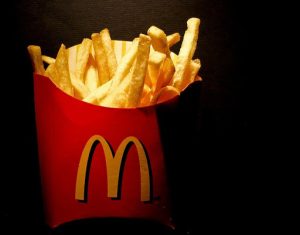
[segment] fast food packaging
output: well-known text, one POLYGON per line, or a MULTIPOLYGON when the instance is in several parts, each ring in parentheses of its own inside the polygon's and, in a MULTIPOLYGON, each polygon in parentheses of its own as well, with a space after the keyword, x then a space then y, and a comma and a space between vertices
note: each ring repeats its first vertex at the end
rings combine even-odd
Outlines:
MULTIPOLYGON (((172 211, 166 161, 161 133, 162 129, 159 118, 159 110, 169 110, 175 108, 179 98, 177 97, 165 103, 146 107, 125 109, 102 107, 84 102, 68 95, 55 86, 49 78, 34 73, 34 94, 40 170, 46 224, 53 228, 68 222, 84 219, 95 218, 127 218, 151 220, 173 228, 172 211)), ((126 42, 114 41, 114 48, 118 60, 126 51, 126 42)))

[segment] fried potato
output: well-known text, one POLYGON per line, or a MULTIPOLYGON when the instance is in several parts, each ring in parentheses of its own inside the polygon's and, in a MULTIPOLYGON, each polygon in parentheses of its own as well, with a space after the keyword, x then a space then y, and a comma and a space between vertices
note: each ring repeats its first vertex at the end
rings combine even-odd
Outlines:
POLYGON ((113 51, 112 43, 109 31, 106 27, 105 29, 104 29, 100 32, 100 36, 105 54, 107 59, 107 63, 110 76, 110 80, 113 77, 117 69, 117 62, 114 50, 113 51))
POLYGON ((89 57, 92 44, 92 40, 88 39, 89 38, 84 38, 82 42, 78 47, 77 52, 76 62, 75 73, 76 77, 83 82, 85 82, 84 77, 86 69, 87 64, 89 57))
POLYGON ((132 77, 130 81, 130 85, 128 91, 128 101, 126 105, 126 107, 137 107, 139 104, 144 84, 144 79, 146 74, 149 56, 151 39, 147 36, 143 34, 140 34, 139 41, 137 56, 133 72, 132 77))
POLYGON ((167 56, 166 57, 160 69, 159 74, 157 78, 157 81, 154 88, 154 93, 155 93, 161 88, 164 86, 168 85, 172 78, 175 71, 175 67, 170 57, 170 51, 167 39, 167 37, 163 30, 162 30, 155 26, 151 26, 148 30, 148 34, 151 38, 151 43, 154 49, 159 52, 163 53, 167 56))
POLYGON ((163 53, 158 52, 152 49, 151 48, 150 52, 148 64, 148 73, 150 81, 148 82, 147 80, 147 84, 151 86, 154 90, 159 76, 160 69, 166 57, 167 56, 163 53))
POLYGON ((104 84, 108 81, 110 80, 110 76, 109 72, 108 67, 107 57, 106 57, 102 42, 100 35, 101 34, 95 33, 91 35, 94 50, 95 54, 95 58, 97 66, 98 72, 98 77, 100 85, 104 84))
POLYGON ((191 60, 186 73, 185 75, 185 79, 183 81, 182 85, 183 89, 184 89, 195 80, 196 77, 201 66, 200 61, 199 59, 194 59, 196 60, 191 60))
MULTIPOLYGON (((186 72, 184 76, 185 76, 184 81, 182 85, 182 90, 184 90, 188 85, 194 81, 195 81, 197 75, 199 70, 200 70, 201 64, 200 60, 199 59, 195 59, 190 61, 186 72)), ((178 57, 175 53, 171 52, 171 56, 172 60, 176 66, 176 64, 178 59, 178 57)))
POLYGON ((47 68, 45 72, 45 76, 49 77, 52 82, 58 87, 60 88, 59 81, 60 80, 59 75, 56 68, 55 64, 53 63, 54 64, 50 64, 47 68))
POLYGON ((151 39, 146 35, 140 33, 138 44, 138 48, 135 62, 132 70, 131 71, 117 88, 113 90, 107 97, 100 102, 100 105, 111 107, 125 108, 136 107, 139 105, 144 85, 144 81, 146 73, 150 49, 150 45, 151 39))
POLYGON ((52 64, 55 63, 55 59, 51 57, 44 55, 42 55, 42 61, 48 64, 52 64))
POLYGON ((180 91, 184 88, 184 84, 186 84, 185 78, 185 74, 188 67, 189 61, 191 61, 195 51, 198 38, 200 19, 196 18, 190 18, 187 22, 187 29, 185 32, 182 44, 179 52, 178 59, 177 63, 175 67, 175 73, 172 80, 172 85, 178 89, 180 91))
POLYGON ((42 58, 41 48, 39 46, 33 45, 29 45, 27 48, 28 51, 31 58, 33 69, 35 73, 42 75, 44 75, 45 71, 43 63, 42 58))
POLYGON ((140 107, 150 105, 152 98, 153 94, 151 88, 146 84, 144 84, 143 90, 140 103, 139 105, 140 107))
POLYGON ((115 53, 113 49, 112 43, 108 29, 103 29, 99 34, 97 33, 92 34, 92 38, 95 55, 95 59, 97 64, 98 74, 100 85, 105 83, 110 80, 114 76, 117 69, 117 62, 115 53))
POLYGON ((171 86, 166 86, 159 90, 154 96, 151 102, 153 104, 161 103, 171 99, 175 97, 180 95, 180 93, 175 87, 171 86))
POLYGON ((119 85, 129 73, 137 53, 139 39, 134 39, 132 45, 126 54, 123 56, 113 79, 100 86, 87 97, 83 101, 95 104, 105 103, 105 101, 103 101, 109 93, 111 94, 119 85))
POLYGON ((178 33, 174 33, 172 34, 167 36, 167 40, 169 48, 170 48, 174 45, 180 41, 180 34, 178 33))
POLYGON ((168 44, 167 37, 163 30, 162 30, 155 26, 152 26, 148 29, 147 33, 151 38, 151 43, 154 49, 159 52, 166 54, 168 57, 170 53, 170 52, 168 44))
POLYGON ((74 95, 73 87, 72 87, 69 70, 68 60, 68 56, 67 51, 64 44, 62 44, 57 55, 56 60, 54 64, 56 68, 57 73, 59 78, 58 84, 61 89, 68 94, 72 96, 74 95))
POLYGON ((147 32, 148 35, 141 34, 132 41, 112 41, 110 35, 109 30, 105 28, 98 33, 92 33, 91 39, 85 38, 82 40, 81 44, 73 46, 67 49, 62 43, 56 58, 54 58, 41 54, 41 47, 32 45, 28 46, 28 51, 30 55, 35 73, 38 73, 49 77, 54 84, 66 93, 76 98, 93 104, 111 107, 124 108, 128 108, 139 107, 153 104, 163 102, 178 95, 191 83, 195 81, 202 80, 198 74, 201 64, 199 59, 193 59, 196 48, 199 33, 200 19, 196 18, 190 18, 187 22, 187 29, 184 34, 183 40, 178 56, 169 49, 180 40, 180 34, 176 32, 167 36, 163 30, 155 26, 151 26, 147 32), (43 61, 48 65, 45 72, 43 61))
POLYGON ((84 77, 85 77, 84 80, 85 81, 84 83, 90 91, 94 91, 98 86, 99 85, 98 74, 96 62, 93 57, 92 54, 89 54, 89 56, 88 60, 84 77))
POLYGON ((70 73, 71 83, 74 89, 74 97, 75 97, 81 100, 88 96, 90 92, 90 91, 86 85, 85 87, 85 85, 82 81, 78 79, 74 73, 70 73))

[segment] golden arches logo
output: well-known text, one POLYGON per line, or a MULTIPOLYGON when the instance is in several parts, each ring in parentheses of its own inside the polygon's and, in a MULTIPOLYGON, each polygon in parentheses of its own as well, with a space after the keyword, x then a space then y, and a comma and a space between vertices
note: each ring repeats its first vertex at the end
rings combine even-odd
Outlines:
POLYGON ((151 201, 150 174, 149 165, 145 149, 142 143, 134 136, 130 136, 124 139, 119 146, 114 156, 113 153, 108 142, 107 142, 105 138, 99 135, 93 135, 87 142, 82 152, 78 168, 77 175, 75 193, 75 200, 86 200, 87 181, 89 172, 89 164, 92 160, 93 154, 93 149, 100 143, 102 146, 105 158, 107 175, 107 197, 112 198, 118 198, 118 194, 120 177, 120 173, 122 162, 126 160, 124 157, 127 147, 131 144, 135 145, 137 151, 140 168, 140 177, 141 197, 141 201, 151 201))

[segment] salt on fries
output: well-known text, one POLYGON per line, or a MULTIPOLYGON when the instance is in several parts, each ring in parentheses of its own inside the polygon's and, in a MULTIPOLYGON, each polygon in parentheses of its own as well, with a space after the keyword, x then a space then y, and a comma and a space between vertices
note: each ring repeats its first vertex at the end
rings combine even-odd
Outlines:
POLYGON ((59 49, 56 59, 42 54, 40 47, 35 45, 29 45, 28 50, 35 73, 49 77, 52 82, 59 88, 66 93, 85 102, 108 107, 127 108, 147 106, 167 101, 178 95, 190 84, 199 79, 198 73, 201 66, 200 59, 193 59, 197 44, 200 23, 200 19, 196 18, 190 18, 187 22, 187 29, 185 32, 178 56, 169 49, 181 40, 178 32, 168 35, 161 29, 155 26, 151 26, 147 31, 147 35, 141 34, 133 40, 129 49, 123 54, 121 59, 117 59, 114 49, 114 41, 111 40, 110 34, 108 29, 104 29, 98 33, 93 33, 90 38, 86 38, 77 46, 66 49, 63 43, 59 49), (49 64, 45 70, 44 63, 49 64))

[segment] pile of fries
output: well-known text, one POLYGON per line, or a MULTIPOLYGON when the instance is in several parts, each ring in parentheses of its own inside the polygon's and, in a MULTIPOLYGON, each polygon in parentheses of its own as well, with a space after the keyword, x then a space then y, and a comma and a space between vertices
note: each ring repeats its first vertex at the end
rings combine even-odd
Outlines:
POLYGON ((198 72, 201 66, 199 59, 193 59, 197 44, 199 31, 200 19, 196 18, 190 18, 187 22, 187 29, 185 32, 180 50, 178 55, 169 50, 173 45, 180 41, 180 33, 175 33, 167 36, 164 31, 155 26, 151 26, 147 31, 147 35, 141 34, 130 43, 130 47, 118 61, 114 49, 115 41, 111 40, 110 34, 108 29, 104 29, 99 33, 93 33, 90 39, 84 38, 81 44, 67 49, 63 43, 58 52, 56 59, 43 55, 39 46, 31 45, 28 46, 28 51, 30 55, 35 73, 49 77, 56 86, 66 93, 76 98, 86 102, 106 107, 127 108, 147 106, 163 102, 177 96, 190 84, 196 80, 199 80, 198 72), (48 64, 47 68, 44 67, 44 63, 48 64))

